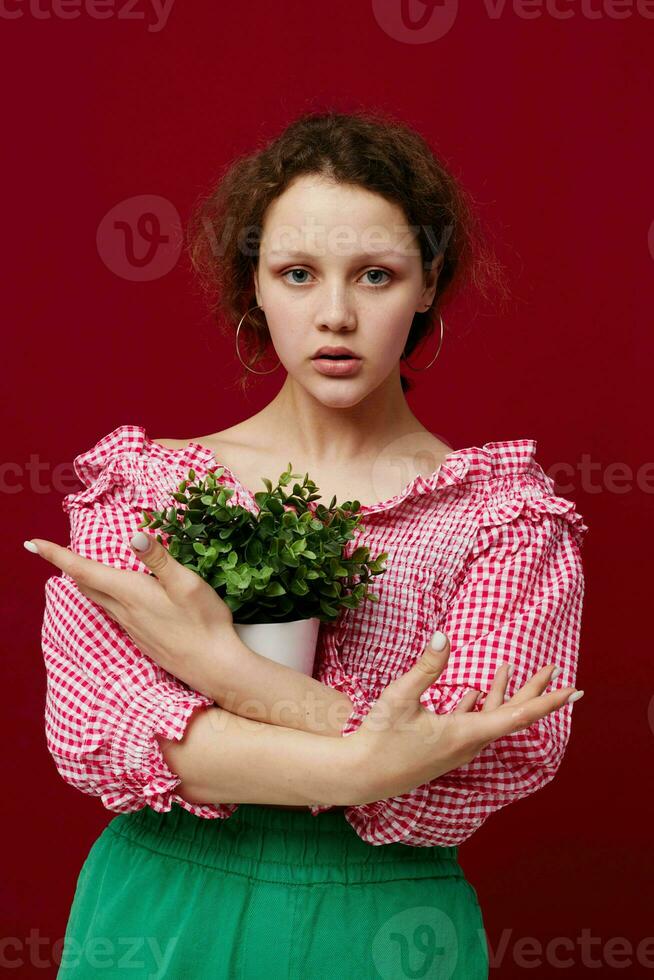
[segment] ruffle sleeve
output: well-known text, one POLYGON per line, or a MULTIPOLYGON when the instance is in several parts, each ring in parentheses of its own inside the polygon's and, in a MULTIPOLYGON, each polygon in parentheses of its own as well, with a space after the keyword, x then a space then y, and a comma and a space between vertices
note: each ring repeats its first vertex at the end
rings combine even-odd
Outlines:
MULTIPOLYGON (((474 689, 482 692, 473 710, 481 710, 500 664, 505 660, 515 667, 507 686, 508 699, 542 667, 556 663, 562 671, 546 690, 576 685, 582 611, 585 586, 580 544, 588 529, 573 502, 546 491, 547 487, 524 484, 499 497, 490 494, 479 512, 478 529, 465 573, 438 627, 450 637, 451 651, 448 664, 436 683, 425 690, 419 699, 427 710, 439 714, 452 712, 466 692, 474 689)), ((400 796, 347 808, 344 815, 361 838, 374 845, 396 841, 415 846, 456 846, 471 836, 495 811, 540 789, 553 779, 561 763, 570 736, 573 705, 566 705, 527 728, 493 741, 470 762, 400 796)), ((348 732, 357 727, 369 708, 357 701, 347 724, 348 732)))
MULTIPOLYGON (((99 797, 106 808, 120 813, 148 807, 166 813, 174 803, 203 818, 226 818, 237 809, 237 804, 191 804, 174 791, 182 779, 166 765, 157 736, 181 741, 194 710, 215 704, 210 698, 185 686, 142 653, 124 630, 97 604, 83 594, 69 575, 50 576, 45 585, 45 607, 41 637, 47 680, 45 718, 47 747, 63 780, 82 792, 99 797)), ((151 455, 143 427, 124 425, 105 435, 94 447, 74 458, 74 469, 84 488, 63 498, 62 506, 70 521, 70 548, 81 555, 115 567, 148 572, 128 544, 142 519, 142 508, 161 509, 169 503, 169 495, 188 471, 151 455)))

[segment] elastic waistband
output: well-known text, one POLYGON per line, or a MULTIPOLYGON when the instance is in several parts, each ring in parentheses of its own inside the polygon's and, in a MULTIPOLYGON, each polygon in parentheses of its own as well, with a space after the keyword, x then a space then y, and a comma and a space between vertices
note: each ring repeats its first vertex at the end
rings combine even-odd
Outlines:
POLYGON ((458 860, 458 846, 415 847, 399 843, 372 845, 361 839, 346 819, 343 810, 324 811, 314 816, 310 810, 288 810, 260 804, 240 804, 235 812, 226 818, 207 819, 198 817, 174 803, 170 811, 161 814, 149 807, 116 816, 105 828, 104 834, 116 835, 150 851, 182 861, 263 880, 302 884, 315 884, 323 882, 360 883, 406 878, 464 876, 458 860))

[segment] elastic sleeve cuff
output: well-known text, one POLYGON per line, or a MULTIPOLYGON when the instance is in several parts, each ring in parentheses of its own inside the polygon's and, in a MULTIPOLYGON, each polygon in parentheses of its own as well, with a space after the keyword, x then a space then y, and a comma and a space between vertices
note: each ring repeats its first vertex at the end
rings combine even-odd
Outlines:
MULTIPOLYGON (((324 684, 347 695, 351 700, 353 707, 341 731, 342 738, 354 733, 358 728, 362 720, 370 709, 371 705, 357 675, 353 674, 348 674, 340 667, 330 665, 321 673, 320 680, 324 684)), ((333 808, 333 805, 310 805, 310 810, 314 816, 322 812, 333 808)))
POLYGON ((342 729, 341 733, 344 737, 351 734, 357 730, 362 720, 370 709, 371 705, 358 677, 356 674, 348 674, 339 666, 329 665, 321 675, 321 682, 334 689, 346 694, 351 700, 353 707, 342 729))
POLYGON ((229 817, 237 808, 238 804, 191 804, 173 790, 181 783, 181 777, 171 771, 164 758, 156 736, 178 741, 182 740, 192 713, 199 707, 209 707, 216 702, 196 691, 180 689, 178 685, 163 681, 144 690, 133 700, 122 714, 112 738, 110 749, 110 764, 114 775, 120 778, 121 792, 108 792, 101 797, 104 805, 111 809, 120 809, 122 804, 130 801, 129 809, 134 809, 133 802, 138 801, 161 813, 170 811, 172 804, 176 803, 193 814, 207 818, 229 817))

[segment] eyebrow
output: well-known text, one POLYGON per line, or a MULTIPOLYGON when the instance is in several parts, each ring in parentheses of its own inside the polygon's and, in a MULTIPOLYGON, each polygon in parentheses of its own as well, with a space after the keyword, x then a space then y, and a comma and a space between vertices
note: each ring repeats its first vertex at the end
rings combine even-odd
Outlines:
MULTIPOLYGON (((409 258, 406 254, 393 249, 387 249, 378 251, 374 253, 363 253, 356 255, 347 256, 349 259, 362 261, 364 260, 373 261, 385 257, 390 256, 402 259, 409 258)), ((307 258, 313 260, 320 257, 311 254, 302 250, 272 250, 267 253, 270 257, 299 258, 307 258)))

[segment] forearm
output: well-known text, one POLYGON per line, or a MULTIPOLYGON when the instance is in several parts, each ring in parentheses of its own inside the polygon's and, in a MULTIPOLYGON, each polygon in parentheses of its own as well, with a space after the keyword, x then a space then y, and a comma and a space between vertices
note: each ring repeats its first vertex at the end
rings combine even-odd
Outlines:
POLYGON ((353 709, 352 701, 345 693, 335 690, 315 679, 258 654, 245 645, 234 632, 225 635, 218 657, 219 666, 212 687, 212 696, 216 703, 233 714, 272 725, 313 734, 340 738, 343 727, 353 709))
POLYGON ((195 711, 180 742, 157 736, 165 761, 182 780, 176 791, 190 803, 259 803, 295 805, 356 805, 368 798, 368 787, 362 775, 366 770, 356 757, 356 746, 348 739, 327 739, 315 734, 301 732, 240 717, 217 706, 195 711))

